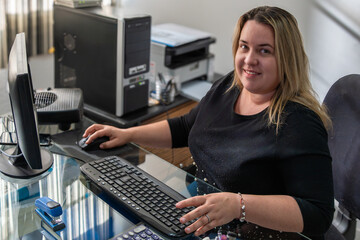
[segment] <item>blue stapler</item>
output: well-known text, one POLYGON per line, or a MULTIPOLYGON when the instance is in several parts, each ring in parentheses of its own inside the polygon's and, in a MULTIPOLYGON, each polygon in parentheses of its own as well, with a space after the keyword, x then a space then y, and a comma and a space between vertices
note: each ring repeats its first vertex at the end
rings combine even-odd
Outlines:
POLYGON ((36 212, 45 223, 54 231, 59 231, 65 228, 65 224, 64 223, 60 218, 62 214, 62 209, 61 205, 57 202, 47 197, 43 197, 36 199, 35 204, 36 208, 35 210, 36 212))

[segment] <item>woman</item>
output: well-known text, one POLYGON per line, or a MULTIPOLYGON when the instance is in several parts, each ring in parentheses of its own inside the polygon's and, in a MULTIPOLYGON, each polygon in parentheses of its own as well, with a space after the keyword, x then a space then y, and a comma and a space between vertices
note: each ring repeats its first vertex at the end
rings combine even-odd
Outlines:
POLYGON ((224 192, 189 198, 176 204, 177 208, 196 206, 197 208, 182 217, 180 221, 185 223, 194 219, 199 219, 184 230, 188 233, 195 232, 195 235, 200 235, 214 228, 238 219, 266 228, 286 232, 301 232, 314 239, 321 239, 331 223, 334 210, 331 159, 328 148, 326 128, 331 126, 329 118, 314 96, 308 76, 308 62, 296 20, 291 14, 277 7, 258 7, 246 13, 238 19, 233 42, 233 53, 235 70, 217 81, 195 109, 184 116, 144 126, 122 129, 96 124, 87 129, 83 136, 92 135, 88 141, 105 135, 110 137, 110 141, 103 144, 102 148, 109 148, 131 142, 154 147, 189 147, 197 167, 197 176, 220 188, 224 192))

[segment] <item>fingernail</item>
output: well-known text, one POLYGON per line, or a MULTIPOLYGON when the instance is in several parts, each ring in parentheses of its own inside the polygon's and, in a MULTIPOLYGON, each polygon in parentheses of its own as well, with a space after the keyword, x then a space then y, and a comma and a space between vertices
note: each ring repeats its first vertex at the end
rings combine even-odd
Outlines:
POLYGON ((185 223, 186 221, 187 220, 183 217, 181 217, 180 220, 181 223, 185 223))
POLYGON ((185 232, 190 233, 191 229, 190 231, 190 228, 186 227, 188 228, 185 228, 185 232))

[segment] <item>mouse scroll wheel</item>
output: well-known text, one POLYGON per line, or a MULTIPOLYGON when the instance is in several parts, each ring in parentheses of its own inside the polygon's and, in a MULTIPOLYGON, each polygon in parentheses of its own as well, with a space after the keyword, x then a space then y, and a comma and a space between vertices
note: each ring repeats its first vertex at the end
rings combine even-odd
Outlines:
POLYGON ((85 139, 81 139, 79 143, 79 144, 83 145, 87 145, 86 142, 88 139, 89 138, 83 138, 85 139))

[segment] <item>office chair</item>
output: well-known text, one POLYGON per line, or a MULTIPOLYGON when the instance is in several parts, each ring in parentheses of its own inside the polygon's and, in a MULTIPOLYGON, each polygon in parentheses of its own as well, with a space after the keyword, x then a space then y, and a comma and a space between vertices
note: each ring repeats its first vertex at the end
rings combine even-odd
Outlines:
POLYGON ((353 74, 342 77, 334 83, 328 92, 324 100, 324 103, 328 109, 331 118, 333 122, 333 129, 329 131, 328 141, 330 152, 332 156, 333 171, 334 189, 335 198, 338 203, 338 207, 334 217, 332 225, 325 236, 326 240, 340 239, 349 240, 355 240, 356 224, 356 219, 360 219, 360 96, 360 75, 353 74))

